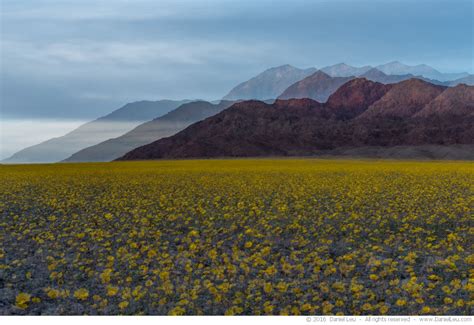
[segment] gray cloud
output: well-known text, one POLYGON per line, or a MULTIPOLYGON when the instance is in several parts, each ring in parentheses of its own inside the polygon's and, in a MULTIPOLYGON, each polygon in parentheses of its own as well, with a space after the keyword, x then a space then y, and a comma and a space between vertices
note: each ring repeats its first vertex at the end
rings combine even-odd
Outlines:
MULTIPOLYGON (((104 42, 85 40, 72 40, 64 42, 41 43, 9 41, 2 41, 4 49, 4 58, 10 61, 20 61, 32 68, 34 66, 45 69, 45 65, 49 66, 75 64, 85 64, 114 66, 119 65, 142 65, 155 64, 166 65, 173 64, 194 65, 222 61, 229 57, 242 58, 248 58, 263 57, 264 53, 271 50, 271 46, 262 43, 255 46, 246 46, 234 41, 198 41, 194 40, 182 41, 140 41, 124 42, 114 41, 104 42)), ((61 73, 65 70, 56 72, 61 73)))
POLYGON ((84 123, 84 121, 78 120, 47 120, 43 119, 39 120, 35 119, 27 119, 3 120, 0 121, 0 160, 7 158, 20 149, 27 147, 52 138, 61 136, 84 123), (26 136, 25 131, 27 131, 29 135, 35 135, 33 136, 26 136))

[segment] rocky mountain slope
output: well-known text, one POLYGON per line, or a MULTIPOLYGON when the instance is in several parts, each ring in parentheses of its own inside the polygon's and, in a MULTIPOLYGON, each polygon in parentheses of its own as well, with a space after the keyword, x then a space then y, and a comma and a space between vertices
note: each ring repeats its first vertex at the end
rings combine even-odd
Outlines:
POLYGON ((434 99, 420 111, 415 116, 419 117, 440 116, 444 118, 451 116, 472 116, 474 113, 474 87, 463 84, 456 85, 458 86, 447 89, 434 99))
MULTIPOLYGON (((217 115, 194 124, 173 136, 159 140, 131 151, 119 159, 122 160, 173 158, 212 157, 289 156, 298 156, 346 153, 351 151, 370 154, 375 152, 380 156, 385 150, 395 157, 398 149, 406 155, 412 154, 419 158, 450 158, 449 153, 453 153, 453 159, 471 159, 474 134, 474 119, 471 108, 465 113, 445 118, 436 114, 416 115, 420 112, 448 89, 419 80, 412 79, 392 85, 384 85, 364 79, 356 79, 350 81, 333 94, 325 105, 309 99, 278 100, 273 105, 257 101, 247 101, 235 104, 217 115)), ((470 108, 472 87, 460 86, 456 91, 469 95, 456 96, 463 103, 457 103, 453 106, 465 105, 470 108)))
POLYGON ((444 91, 446 87, 432 84, 419 79, 408 79, 393 85, 390 89, 380 100, 375 103, 359 116, 359 118, 372 118, 376 117, 383 118, 402 118, 412 116, 425 107, 429 103, 444 91))

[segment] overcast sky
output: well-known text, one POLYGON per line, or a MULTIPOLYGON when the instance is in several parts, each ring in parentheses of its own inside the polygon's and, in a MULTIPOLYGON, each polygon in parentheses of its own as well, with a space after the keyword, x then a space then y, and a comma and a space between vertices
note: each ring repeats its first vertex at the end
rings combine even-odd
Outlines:
POLYGON ((299 67, 315 66, 319 67, 343 61, 354 65, 377 64, 397 59, 407 64, 426 63, 446 72, 472 71, 473 41, 473 0, 452 1, 366 0, 287 1, 187 0, 80 0, 2 0, 2 110, 5 118, 39 117, 44 118, 91 118, 104 114, 126 102, 140 99, 183 98, 218 99, 236 84, 271 66, 289 63, 299 67))
POLYGON ((298 67, 323 66, 343 62, 355 65, 378 64, 396 60, 409 64, 426 63, 444 72, 473 72, 473 0, 306 0, 260 0, 158 0, 1 0, 1 108, 3 123, 7 120, 57 119, 84 120, 103 115, 127 102, 144 99, 179 99, 188 98, 217 99, 223 96, 235 85, 270 67, 288 63, 298 67))

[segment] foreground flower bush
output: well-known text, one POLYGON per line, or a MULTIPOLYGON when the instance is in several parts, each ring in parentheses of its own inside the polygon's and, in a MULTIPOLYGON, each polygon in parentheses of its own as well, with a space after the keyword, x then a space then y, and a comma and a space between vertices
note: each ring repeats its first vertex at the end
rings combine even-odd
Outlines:
POLYGON ((472 314, 474 286, 473 220, 472 215, 474 174, 471 163, 329 161, 309 160, 237 160, 136 162, 130 163, 0 166, 0 219, 2 247, 0 251, 0 313, 5 314, 249 314, 253 315, 274 314, 289 315, 310 314, 472 314))

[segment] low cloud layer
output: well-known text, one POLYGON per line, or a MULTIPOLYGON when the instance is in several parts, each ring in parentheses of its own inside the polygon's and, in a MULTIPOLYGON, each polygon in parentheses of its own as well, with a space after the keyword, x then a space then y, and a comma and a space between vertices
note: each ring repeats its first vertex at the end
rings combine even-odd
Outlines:
POLYGON ((54 137, 59 137, 79 126, 84 123, 84 121, 60 120, 30 120, 23 119, 19 120, 1 120, 0 125, 0 160, 7 158, 20 149, 36 144, 54 137))

